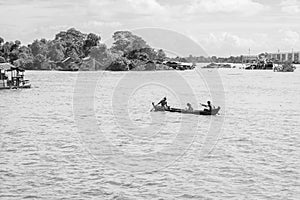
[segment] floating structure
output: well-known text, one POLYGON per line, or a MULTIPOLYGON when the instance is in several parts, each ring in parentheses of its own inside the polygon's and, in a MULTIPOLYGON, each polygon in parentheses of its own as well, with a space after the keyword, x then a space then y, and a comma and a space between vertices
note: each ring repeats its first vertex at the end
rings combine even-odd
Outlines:
POLYGON ((293 71, 297 68, 290 63, 285 63, 280 65, 279 63, 277 66, 274 66, 273 71, 276 72, 295 72, 293 71))
POLYGON ((247 70, 273 70, 274 65, 273 62, 265 60, 261 60, 263 61, 259 61, 255 63, 249 64, 244 68, 247 70))
POLYGON ((0 89, 11 89, 26 88, 30 88, 31 86, 29 80, 25 80, 24 74, 25 70, 23 68, 17 67, 9 63, 0 63, 0 89))
POLYGON ((195 68, 195 65, 192 63, 181 62, 175 61, 164 61, 163 64, 168 66, 176 70, 190 70, 195 68))
POLYGON ((231 65, 230 64, 218 63, 211 63, 207 65, 202 68, 231 68, 231 65))

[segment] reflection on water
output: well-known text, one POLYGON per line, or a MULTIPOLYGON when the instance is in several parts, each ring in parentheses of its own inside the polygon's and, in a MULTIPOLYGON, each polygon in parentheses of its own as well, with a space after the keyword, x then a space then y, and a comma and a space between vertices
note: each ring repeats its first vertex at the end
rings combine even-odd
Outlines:
POLYGON ((210 120, 220 120, 220 116, 212 117, 188 115, 183 116, 173 113, 149 113, 152 101, 158 102, 164 95, 168 97, 169 104, 176 107, 184 107, 186 102, 195 97, 193 105, 196 109, 199 102, 205 103, 210 97, 208 89, 202 79, 193 71, 179 72, 193 90, 192 94, 183 90, 179 93, 171 91, 182 86, 166 72, 134 72, 128 77, 143 81, 147 74, 173 83, 170 89, 151 84, 133 90, 126 102, 121 101, 123 96, 127 96, 127 84, 122 84, 118 94, 114 94, 114 89, 120 83, 120 79, 126 79, 123 73, 102 72, 95 91, 93 112, 102 138, 95 134, 95 141, 89 140, 76 124, 73 109, 73 95, 77 74, 65 72, 46 72, 28 71, 28 76, 34 88, 27 90, 14 90, 0 91, 0 199, 92 199, 212 199, 295 199, 299 190, 299 140, 300 96, 300 73, 297 69, 294 73, 276 73, 269 71, 247 71, 235 69, 220 69, 219 71, 224 85, 226 108, 221 110, 221 115, 225 117, 222 136, 209 156, 203 157, 199 156, 209 128, 210 120), (142 171, 137 173, 120 168, 116 162, 97 154, 89 148, 93 145, 101 147, 103 141, 108 141, 111 146, 118 150, 123 159, 135 155, 137 159, 127 165, 154 164, 151 155, 160 152, 172 163, 156 172, 142 171), (181 157, 173 159, 175 149, 164 150, 179 135, 188 135, 192 136, 192 143, 184 144, 181 157), (186 127, 186 133, 181 133, 180 128, 183 123, 186 127), (148 127, 153 125, 151 131, 145 133, 148 127), (190 134, 189 130, 196 130, 195 134, 190 134), (185 97, 183 102, 179 99, 185 97))

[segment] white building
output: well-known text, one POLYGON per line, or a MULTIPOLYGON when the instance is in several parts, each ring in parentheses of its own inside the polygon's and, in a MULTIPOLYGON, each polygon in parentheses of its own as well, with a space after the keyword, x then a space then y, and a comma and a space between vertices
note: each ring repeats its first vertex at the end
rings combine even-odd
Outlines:
POLYGON ((300 63, 300 51, 297 51, 293 52, 283 52, 273 53, 269 53, 268 58, 271 59, 276 60, 282 62, 289 61, 297 63, 300 63))

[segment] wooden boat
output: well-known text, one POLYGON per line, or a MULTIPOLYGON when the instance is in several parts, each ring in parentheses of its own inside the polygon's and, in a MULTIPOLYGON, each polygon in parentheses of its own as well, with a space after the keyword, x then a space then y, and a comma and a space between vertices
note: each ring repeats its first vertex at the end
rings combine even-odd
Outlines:
POLYGON ((19 67, 17 67, 9 63, 0 63, 0 90, 3 89, 16 89, 21 88, 19 89, 31 88, 31 85, 29 81, 24 79, 24 74, 25 70, 19 67), (7 74, 10 73, 10 75, 7 74))
POLYGON ((164 112, 173 112, 186 114, 203 115, 217 115, 220 109, 220 107, 212 109, 211 111, 207 110, 197 110, 189 111, 185 109, 175 108, 170 108, 172 107, 166 108, 165 108, 161 106, 157 106, 152 103, 153 107, 154 108, 150 111, 159 112, 157 111, 164 112))
POLYGON ((5 87, 1 86, 0 85, 0 90, 5 89, 27 89, 31 88, 31 84, 23 84, 25 85, 15 86, 3 86, 5 87))

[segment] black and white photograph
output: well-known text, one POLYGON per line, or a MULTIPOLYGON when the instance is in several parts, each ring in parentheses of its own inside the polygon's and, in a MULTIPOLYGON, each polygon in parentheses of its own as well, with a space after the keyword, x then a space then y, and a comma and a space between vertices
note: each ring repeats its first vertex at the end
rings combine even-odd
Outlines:
POLYGON ((300 0, 74 0, 0 0, 0 200, 215 200, 300 200, 300 13, 300 0))

